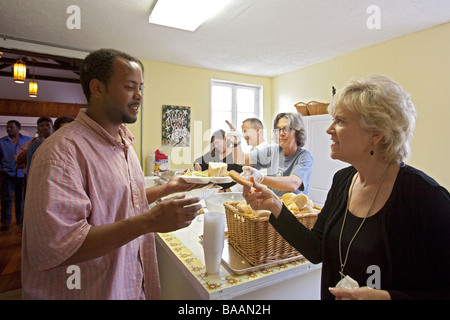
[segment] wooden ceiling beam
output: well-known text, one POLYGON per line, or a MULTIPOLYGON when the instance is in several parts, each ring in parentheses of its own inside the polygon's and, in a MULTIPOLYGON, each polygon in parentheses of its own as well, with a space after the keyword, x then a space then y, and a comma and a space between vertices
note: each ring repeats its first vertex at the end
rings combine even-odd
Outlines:
POLYGON ((71 63, 75 62, 79 64, 84 60, 76 58, 71 58, 60 56, 46 54, 34 52, 15 49, 11 49, 0 47, 0 52, 20 55, 24 57, 26 56, 31 57, 46 59, 49 59, 57 61, 62 61, 66 62, 71 63))
MULTIPOLYGON (((67 64, 59 64, 61 63, 53 64, 48 63, 36 62, 24 61, 28 68, 32 68, 33 67, 38 68, 42 68, 56 70, 61 70, 78 72, 79 70, 79 66, 67 64)), ((17 60, 16 59, 8 58, 0 58, 0 63, 5 64, 9 64, 7 65, 13 66, 14 64, 17 60)))
MULTIPOLYGON (((59 82, 72 83, 76 83, 80 84, 80 83, 79 79, 64 78, 52 76, 48 76, 36 75, 34 76, 35 80, 39 80, 50 81, 59 82)), ((10 77, 12 82, 13 80, 12 76, 13 78, 12 72, 7 72, 1 71, 0 73, 0 77, 10 77)), ((30 80, 34 77, 28 73, 27 74, 27 79, 30 80)))

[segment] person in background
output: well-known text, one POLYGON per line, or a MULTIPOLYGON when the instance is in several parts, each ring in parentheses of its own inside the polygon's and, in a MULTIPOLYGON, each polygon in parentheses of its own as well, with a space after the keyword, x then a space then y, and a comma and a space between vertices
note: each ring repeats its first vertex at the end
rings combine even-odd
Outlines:
MULTIPOLYGON (((26 163, 26 172, 24 171, 25 173, 29 172, 29 170, 31 163, 32 158, 34 154, 37 149, 52 132, 53 134, 53 129, 49 135, 45 130, 42 137, 42 138, 35 140, 37 141, 32 141, 26 153, 27 160, 26 163)), ((55 120, 54 127, 54 131, 55 131, 61 128, 67 124, 75 120, 76 119, 74 119, 70 117, 60 117, 55 120)), ((39 133, 39 124, 38 126, 38 135, 39 133)), ((46 126, 49 127, 49 124, 46 126)))
POLYGON ((347 162, 350 166, 336 173, 325 203, 312 230, 306 229, 271 191, 258 183, 254 183, 252 188, 246 187, 243 192, 246 199, 253 209, 271 210, 270 222, 279 233, 306 258, 314 263, 322 263, 321 299, 450 299, 450 196, 448 191, 425 173, 404 163, 410 152, 410 143, 416 120, 416 110, 409 96, 401 86, 387 76, 373 75, 365 78, 352 80, 334 96, 328 110, 335 120, 327 130, 331 138, 331 158, 347 162), (344 283, 351 284, 355 288, 341 287, 344 283))
MULTIPOLYGON (((250 151, 259 150, 263 149, 270 144, 265 140, 264 135, 264 127, 261 121, 257 118, 249 118, 244 120, 241 127, 242 131, 242 137, 246 140, 247 144, 251 147, 250 151)), ((230 122, 226 121, 232 131, 235 129, 233 125, 230 122)))
MULTIPOLYGON (((37 123, 37 136, 31 140, 24 143, 20 148, 16 155, 16 167, 23 170, 24 175, 23 182, 23 189, 22 193, 23 201, 25 200, 26 192, 28 170, 31 159, 32 158, 28 159, 28 154, 30 149, 34 149, 37 147, 31 147, 36 144, 40 145, 41 142, 47 138, 53 133, 53 122, 51 118, 45 116, 38 118, 37 123)), ((20 230, 23 226, 23 222, 21 219, 20 224, 20 230)), ((23 205, 21 217, 23 218, 23 205)), ((21 236, 21 232, 19 232, 18 236, 21 236)))
POLYGON ((80 81, 89 106, 85 109, 81 109, 75 121, 58 130, 42 143, 35 153, 31 163, 25 207, 22 247, 22 299, 160 299, 160 290, 154 232, 169 232, 188 226, 201 208, 200 199, 178 196, 153 204, 157 200, 172 193, 189 190, 198 186, 186 183, 180 176, 173 177, 164 185, 145 189, 144 175, 137 156, 133 148, 134 138, 124 124, 136 122, 143 97, 143 70, 140 61, 126 53, 111 49, 101 49, 91 53, 84 59, 80 68, 80 81), (80 276, 74 280, 74 271, 80 276))
POLYGON ((254 150, 249 153, 244 154, 238 142, 233 152, 237 163, 245 165, 243 168, 244 173, 242 175, 247 178, 253 177, 257 181, 269 187, 279 196, 285 193, 290 192, 298 194, 303 193, 308 196, 309 192, 309 182, 312 170, 313 158, 310 152, 302 148, 306 140, 306 132, 301 115, 298 113, 279 113, 274 120, 274 136, 278 144, 274 145, 269 145, 260 150, 254 150), (267 168, 267 175, 261 174, 260 168, 267 168))
POLYGON ((23 197, 22 195, 24 175, 23 170, 16 167, 16 161, 15 157, 18 151, 23 144, 31 140, 31 137, 25 136, 19 133, 21 126, 20 122, 13 120, 9 120, 6 128, 8 135, 0 139, 0 164, 1 186, 1 231, 8 230, 10 226, 12 218, 12 205, 13 197, 15 197, 15 213, 16 223, 20 224, 22 218, 23 206, 23 197))
POLYGON ((51 118, 44 116, 38 118, 37 123, 37 135, 33 138, 22 145, 16 155, 16 167, 22 169, 24 173, 24 186, 26 186, 27 164, 27 154, 31 144, 35 142, 42 141, 49 137, 54 131, 53 122, 51 118))
POLYGON ((56 131, 67 124, 75 120, 74 118, 66 116, 62 116, 64 117, 60 117, 55 120, 54 127, 55 131, 56 131))
MULTIPOLYGON (((202 156, 198 158, 194 161, 194 169, 197 171, 203 171, 208 170, 209 164, 211 162, 223 162, 227 164, 227 171, 234 170, 240 173, 242 172, 242 166, 236 165, 233 161, 232 147, 230 144, 231 140, 227 140, 226 135, 224 130, 217 130, 212 134, 210 142, 210 150, 202 156)), ((223 184, 217 184, 221 186, 223 191, 230 191, 230 188, 236 184, 235 182, 223 184)))
MULTIPOLYGON (((244 120, 241 127, 242 132, 242 136, 250 147, 250 152, 256 150, 261 150, 268 146, 268 142, 264 139, 264 127, 261 121, 257 118, 249 118, 244 120)), ((237 133, 236 139, 240 141, 240 134, 235 128, 233 124, 226 120, 225 120, 229 127, 231 131, 226 133, 231 134, 237 133)), ((262 174, 267 175, 267 168, 261 168, 260 170, 262 174)))

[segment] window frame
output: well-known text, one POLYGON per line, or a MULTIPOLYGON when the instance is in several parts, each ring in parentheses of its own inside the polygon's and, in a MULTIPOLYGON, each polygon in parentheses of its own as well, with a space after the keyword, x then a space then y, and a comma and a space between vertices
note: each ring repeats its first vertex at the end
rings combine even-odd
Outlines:
POLYGON ((212 128, 213 118, 214 113, 213 106, 213 98, 212 94, 214 86, 220 86, 232 88, 231 120, 231 123, 237 128, 235 129, 240 129, 241 123, 237 123, 238 119, 237 100, 237 90, 241 88, 247 89, 251 89, 255 91, 254 96, 254 113, 253 117, 257 118, 263 121, 263 108, 262 104, 263 90, 263 86, 244 83, 234 82, 215 79, 211 79, 211 84, 210 88, 211 92, 210 103, 210 116, 211 130, 218 130, 218 128, 212 128))

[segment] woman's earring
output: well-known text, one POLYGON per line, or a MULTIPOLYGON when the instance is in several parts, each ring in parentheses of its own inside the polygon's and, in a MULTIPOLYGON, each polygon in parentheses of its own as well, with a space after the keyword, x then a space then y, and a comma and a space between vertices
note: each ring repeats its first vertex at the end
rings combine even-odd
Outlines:
POLYGON ((372 149, 370 152, 371 157, 372 156, 374 155, 374 151, 372 149))

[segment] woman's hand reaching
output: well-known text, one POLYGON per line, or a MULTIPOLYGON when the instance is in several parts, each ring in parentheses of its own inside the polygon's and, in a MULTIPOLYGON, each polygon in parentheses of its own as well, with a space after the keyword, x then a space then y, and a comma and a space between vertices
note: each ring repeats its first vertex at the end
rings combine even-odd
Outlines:
POLYGON ((255 182, 253 178, 249 180, 253 182, 253 187, 244 186, 243 191, 243 195, 247 203, 251 206, 253 210, 269 210, 277 219, 281 211, 283 204, 280 198, 276 195, 269 189, 265 186, 256 182, 255 182))

